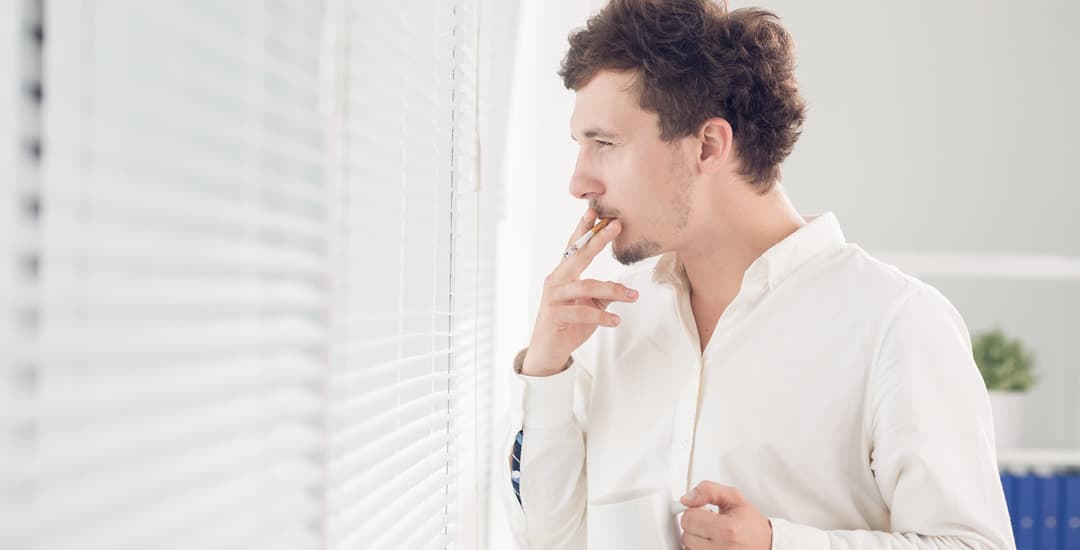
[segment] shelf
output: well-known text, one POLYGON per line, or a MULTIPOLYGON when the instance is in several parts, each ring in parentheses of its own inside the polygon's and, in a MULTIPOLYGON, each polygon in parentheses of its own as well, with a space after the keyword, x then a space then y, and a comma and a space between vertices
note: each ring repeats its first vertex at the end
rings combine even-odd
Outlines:
POLYGON ((1042 471, 1069 468, 1080 468, 1080 449, 1027 448, 999 450, 997 454, 1000 469, 1012 472, 1033 470, 1037 472, 1042 471))
POLYGON ((888 251, 880 251, 874 255, 882 261, 894 265, 904 272, 917 277, 970 278, 1019 280, 1080 281, 1080 257, 1057 255, 994 254, 936 252, 888 251))

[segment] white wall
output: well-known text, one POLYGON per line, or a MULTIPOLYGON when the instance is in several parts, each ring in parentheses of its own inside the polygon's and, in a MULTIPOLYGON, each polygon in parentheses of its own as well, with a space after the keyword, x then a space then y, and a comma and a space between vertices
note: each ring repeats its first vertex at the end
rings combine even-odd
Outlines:
MULTIPOLYGON (((1080 144, 1076 129, 1080 124, 1080 36, 1074 30, 1080 22, 1080 4, 1051 0, 1018 3, 1001 0, 943 2, 913 10, 913 4, 891 2, 763 0, 758 4, 777 12, 795 38, 799 63, 797 75, 810 108, 803 136, 785 166, 785 187, 803 210, 834 209, 850 238, 872 249, 973 250, 1080 254, 1080 224, 1073 206, 1080 201, 1080 188, 1070 164, 1080 144)), ((756 4, 738 0, 732 8, 756 4)))

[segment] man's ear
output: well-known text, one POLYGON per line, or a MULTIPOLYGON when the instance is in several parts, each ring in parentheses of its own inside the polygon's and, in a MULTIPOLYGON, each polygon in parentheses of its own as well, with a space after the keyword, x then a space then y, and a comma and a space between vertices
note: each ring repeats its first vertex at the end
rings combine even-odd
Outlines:
POLYGON ((704 172, 714 172, 724 165, 732 155, 733 147, 733 131, 730 124, 724 118, 715 117, 704 121, 697 134, 701 147, 699 159, 700 169, 704 172))

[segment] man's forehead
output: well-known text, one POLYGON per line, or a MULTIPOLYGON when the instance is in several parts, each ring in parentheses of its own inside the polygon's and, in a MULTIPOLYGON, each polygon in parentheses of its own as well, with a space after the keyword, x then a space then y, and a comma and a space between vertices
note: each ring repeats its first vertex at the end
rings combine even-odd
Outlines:
POLYGON ((619 73, 611 71, 601 71, 584 86, 576 92, 574 111, 571 120, 571 132, 575 135, 580 134, 587 138, 604 133, 612 134, 629 125, 635 124, 637 118, 645 114, 637 104, 633 73, 619 73))

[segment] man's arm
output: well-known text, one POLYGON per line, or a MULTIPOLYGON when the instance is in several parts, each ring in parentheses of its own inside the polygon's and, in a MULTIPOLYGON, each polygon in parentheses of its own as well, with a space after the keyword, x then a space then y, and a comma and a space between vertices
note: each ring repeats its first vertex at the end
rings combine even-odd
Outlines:
MULTIPOLYGON (((511 381, 513 392, 511 402, 516 409, 512 413, 512 438, 508 445, 509 455, 508 481, 502 492, 510 497, 505 499, 512 530, 522 547, 531 549, 578 550, 585 548, 587 487, 585 475, 585 436, 581 426, 591 388, 591 375, 578 361, 579 354, 575 353, 570 367, 560 373, 540 378, 516 373, 511 381), (518 458, 520 477, 514 481, 514 451, 518 432, 523 432, 518 458)), ((522 350, 514 362, 519 366, 527 350, 522 350)))
POLYGON ((773 518, 773 546, 775 550, 828 549, 1016 548, 997 466, 993 428, 987 390, 973 359, 969 333, 958 311, 934 288, 920 284, 898 308, 880 343, 869 394, 871 431, 874 443, 870 463, 879 489, 890 510, 891 532, 821 530, 773 518))

